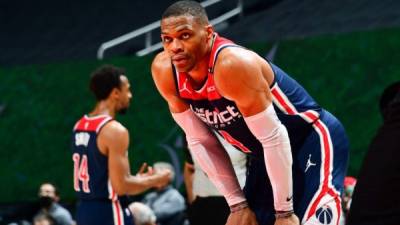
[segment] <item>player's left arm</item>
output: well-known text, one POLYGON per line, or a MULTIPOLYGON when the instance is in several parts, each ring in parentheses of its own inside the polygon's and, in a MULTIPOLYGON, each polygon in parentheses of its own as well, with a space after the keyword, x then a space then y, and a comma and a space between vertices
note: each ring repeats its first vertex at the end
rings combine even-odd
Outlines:
POLYGON ((263 147, 266 166, 273 190, 275 210, 283 215, 293 213, 292 158, 290 143, 287 131, 278 118, 272 105, 272 97, 269 87, 274 75, 271 69, 262 58, 255 53, 245 49, 239 48, 227 48, 222 51, 216 64, 214 77, 217 90, 226 98, 235 102, 243 116, 248 127, 253 134, 261 143, 263 147))

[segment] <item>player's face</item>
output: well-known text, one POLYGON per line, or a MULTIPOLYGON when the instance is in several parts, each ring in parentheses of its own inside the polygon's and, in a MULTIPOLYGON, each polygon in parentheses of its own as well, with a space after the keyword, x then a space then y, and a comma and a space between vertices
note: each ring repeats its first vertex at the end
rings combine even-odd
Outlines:
POLYGON ((130 84, 128 79, 126 76, 122 75, 121 77, 120 75, 121 83, 121 88, 117 89, 119 90, 117 106, 117 112, 124 115, 129 107, 131 98, 132 98, 132 94, 130 88, 130 84))
POLYGON ((202 24, 192 16, 186 15, 171 17, 166 18, 161 21, 161 36, 165 52, 171 57, 172 62, 180 72, 188 72, 194 68, 206 55, 208 50, 208 42, 212 35, 210 32, 210 26, 206 26, 202 24))

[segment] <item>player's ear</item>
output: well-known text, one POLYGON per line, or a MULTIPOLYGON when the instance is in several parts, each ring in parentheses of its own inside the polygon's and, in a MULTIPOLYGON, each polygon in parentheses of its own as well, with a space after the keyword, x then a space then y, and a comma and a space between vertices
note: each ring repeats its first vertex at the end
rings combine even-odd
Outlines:
POLYGON ((211 24, 207 24, 205 28, 206 28, 207 36, 207 40, 211 40, 213 36, 214 32, 214 29, 212 25, 211 24))
POLYGON ((118 98, 120 94, 120 89, 119 89, 115 87, 116 88, 113 88, 110 94, 110 97, 113 98, 118 98))

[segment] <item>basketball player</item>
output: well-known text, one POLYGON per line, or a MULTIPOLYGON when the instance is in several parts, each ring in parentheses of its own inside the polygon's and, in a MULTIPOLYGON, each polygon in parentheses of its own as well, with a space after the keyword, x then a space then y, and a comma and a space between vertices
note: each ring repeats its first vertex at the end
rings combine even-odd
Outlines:
POLYGON ((158 90, 168 103, 173 118, 185 132, 190 150, 203 169, 226 199, 231 210, 227 225, 267 225, 320 224, 337 224, 341 215, 340 191, 342 190, 348 155, 348 141, 341 123, 331 114, 319 106, 299 84, 278 67, 260 57, 255 53, 239 46, 215 33, 209 22, 204 9, 196 1, 179 1, 167 8, 161 19, 161 34, 164 50, 156 56, 152 64, 152 75, 158 90), (250 156, 247 179, 244 190, 240 188, 227 155, 210 129, 214 129, 226 140, 237 148, 250 156))
POLYGON ((127 207, 126 194, 134 195, 161 184, 169 183, 169 172, 165 170, 154 172, 150 169, 145 173, 143 167, 136 176, 131 176, 128 155, 129 135, 127 129, 114 119, 117 113, 125 112, 132 96, 129 82, 122 69, 112 66, 103 66, 92 74, 90 82, 90 89, 96 97, 97 102, 92 112, 82 117, 76 124, 73 130, 73 154, 72 158, 74 163, 74 188, 79 198, 76 217, 78 225, 95 225, 99 224, 112 225, 132 224, 133 219, 127 207))

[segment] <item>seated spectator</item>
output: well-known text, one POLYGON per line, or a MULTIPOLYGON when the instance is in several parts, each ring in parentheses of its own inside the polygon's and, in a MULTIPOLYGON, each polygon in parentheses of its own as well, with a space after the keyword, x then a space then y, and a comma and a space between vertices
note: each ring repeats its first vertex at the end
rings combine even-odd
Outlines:
POLYGON ((399 162, 400 154, 400 82, 397 82, 386 88, 381 98, 380 105, 384 121, 370 145, 367 153, 362 165, 354 192, 347 222, 350 225, 396 225, 400 224, 400 197, 399 193, 400 187, 400 166, 399 162))
POLYGON ((58 205, 59 200, 59 196, 58 191, 54 185, 50 183, 43 183, 40 187, 38 195, 39 195, 39 201, 40 207, 39 214, 48 214, 52 217, 53 217, 57 225, 70 225, 75 224, 69 211, 63 207, 59 204, 58 205))
POLYGON ((142 203, 138 202, 134 202, 129 205, 129 208, 133 216, 135 225, 156 225, 156 217, 153 211, 146 205, 142 203))
POLYGON ((144 198, 142 202, 151 208, 155 214, 157 220, 157 224, 164 225, 179 225, 183 223, 185 216, 185 201, 183 197, 171 184, 174 179, 174 169, 171 164, 164 162, 158 162, 153 165, 154 171, 167 169, 171 171, 171 175, 169 183, 164 184, 157 186, 155 191, 148 193, 144 198))

